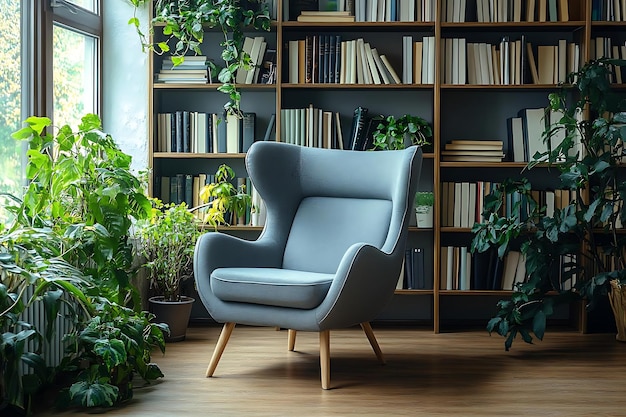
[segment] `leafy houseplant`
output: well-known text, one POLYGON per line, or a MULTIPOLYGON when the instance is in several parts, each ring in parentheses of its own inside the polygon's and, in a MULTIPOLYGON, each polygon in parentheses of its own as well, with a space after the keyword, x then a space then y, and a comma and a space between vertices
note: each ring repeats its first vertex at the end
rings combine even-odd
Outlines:
POLYGON ((204 221, 216 230, 219 225, 228 224, 237 220, 235 219, 245 217, 246 209, 251 206, 251 199, 250 195, 246 193, 245 184, 237 187, 231 182, 235 177, 235 173, 233 169, 225 164, 221 164, 218 168, 215 175, 215 181, 203 187, 200 194, 200 197, 204 204, 194 209, 202 210, 204 221), (229 213, 234 219, 228 219, 229 213))
POLYGON ((54 384, 66 394, 62 396, 64 405, 88 407, 112 406, 132 397, 133 377, 137 374, 149 382, 163 375, 155 364, 150 363, 151 352, 154 347, 164 348, 162 326, 150 323, 148 315, 140 310, 137 290, 131 285, 133 252, 128 238, 131 222, 148 215, 150 205, 139 180, 130 170, 131 158, 120 150, 110 136, 103 132, 100 120, 95 114, 84 115, 77 131, 66 125, 56 129, 46 117, 29 117, 24 128, 15 133, 14 138, 28 142, 27 178, 30 182, 21 199, 11 195, 5 208, 15 219, 7 228, 0 227, 0 270, 2 277, 0 288, 0 324, 3 334, 2 350, 14 352, 12 357, 1 355, 3 372, 21 360, 34 371, 23 376, 20 383, 13 381, 9 392, 2 392, 2 398, 28 410, 28 397, 38 395, 47 385, 54 384), (63 336, 68 345, 60 364, 44 362, 42 353, 45 345, 37 342, 35 351, 27 351, 26 340, 49 341, 58 330, 55 325, 62 304, 70 311, 62 316, 71 322, 71 331, 63 336), (46 314, 45 323, 24 321, 22 313, 35 303, 43 303, 46 314), (31 288, 32 296, 21 299, 31 288))
MULTIPOLYGON (((496 316, 489 321, 487 329, 506 337, 505 348, 509 349, 517 335, 530 344, 533 340, 532 334, 539 339, 543 339, 547 317, 553 314, 556 305, 585 299, 589 308, 593 308, 600 300, 615 291, 626 286, 626 240, 619 230, 626 220, 624 169, 622 164, 625 153, 623 141, 626 136, 626 96, 610 89, 609 76, 613 65, 625 66, 626 60, 599 59, 588 63, 577 72, 569 76, 577 96, 573 101, 565 88, 549 95, 550 108, 563 114, 558 123, 546 129, 543 139, 550 141, 548 151, 536 154, 527 167, 532 168, 541 160, 558 170, 562 188, 573 192, 574 197, 564 209, 555 209, 553 216, 546 216, 545 208, 532 198, 530 182, 525 179, 505 181, 485 198, 485 223, 474 225, 473 232, 472 251, 484 251, 495 246, 500 256, 505 256, 513 243, 518 244, 526 259, 526 281, 516 285, 511 297, 498 303, 496 316), (515 193, 526 199, 528 216, 522 217, 521 202, 512 207, 512 215, 507 217, 502 214, 507 196, 515 193), (575 284, 571 289, 562 287, 562 281, 572 282, 575 278, 575 284), (563 259, 576 259, 564 264, 563 259), (589 116, 581 118, 581 113, 589 116)), ((618 337, 624 332, 618 329, 618 337)))
POLYGON ((433 192, 417 192, 415 196, 414 202, 416 213, 417 227, 428 228, 433 226, 433 216, 434 196, 433 192))
POLYGON ((428 139, 432 137, 432 129, 429 123, 420 117, 408 114, 405 114, 397 119, 392 115, 390 115, 380 122, 373 133, 373 142, 375 150, 392 150, 403 149, 409 145, 418 145, 422 146, 429 145, 428 139))
POLYGON ((249 70, 252 64, 248 53, 243 50, 244 28, 269 31, 271 23, 267 4, 262 0, 154 0, 154 16, 149 23, 149 34, 153 36, 155 27, 162 26, 163 35, 167 37, 164 41, 153 43, 141 29, 141 24, 136 15, 137 9, 147 4, 152 5, 153 0, 130 0, 135 7, 135 14, 128 22, 137 29, 143 49, 159 54, 171 53, 174 65, 181 64, 188 53, 202 54, 200 47, 203 42, 206 29, 218 28, 223 36, 221 58, 224 62, 224 67, 219 71, 218 79, 222 84, 218 90, 229 95, 230 101, 224 105, 227 112, 241 115, 240 104, 241 94, 234 82, 238 69, 249 70), (174 47, 170 47, 170 42, 174 43, 174 47))
POLYGON ((139 239, 139 254, 145 258, 151 290, 154 296, 150 298, 152 310, 156 315, 158 320, 167 323, 170 329, 170 336, 166 340, 171 341, 184 339, 192 303, 194 299, 181 295, 181 286, 183 281, 192 275, 192 258, 196 240, 199 234, 197 219, 188 209, 185 203, 164 205, 159 199, 153 199, 153 208, 151 216, 138 222, 136 226, 136 234, 139 239), (181 308, 180 312, 170 313, 162 309, 181 308))

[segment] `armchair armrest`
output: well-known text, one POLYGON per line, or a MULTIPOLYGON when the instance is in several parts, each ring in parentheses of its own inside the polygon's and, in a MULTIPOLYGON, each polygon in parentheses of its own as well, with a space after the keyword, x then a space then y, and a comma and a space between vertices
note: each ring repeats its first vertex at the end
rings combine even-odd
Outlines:
POLYGON ((371 245, 362 243, 358 243, 353 245, 346 251, 338 268, 335 278, 326 298, 318 308, 318 320, 321 329, 328 329, 344 327, 360 323, 367 316, 372 321, 392 298, 400 272, 402 262, 401 257, 404 251, 397 250, 392 253, 386 253, 371 245))

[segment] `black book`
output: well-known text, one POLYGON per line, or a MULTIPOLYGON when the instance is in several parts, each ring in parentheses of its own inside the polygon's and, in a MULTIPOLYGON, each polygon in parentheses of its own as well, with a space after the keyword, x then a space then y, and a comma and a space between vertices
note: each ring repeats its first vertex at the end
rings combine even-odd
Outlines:
POLYGON ((275 119, 276 117, 275 113, 272 113, 264 136, 264 141, 268 141, 271 140, 274 130, 275 119))
POLYGON ((492 270, 490 271, 492 274, 492 279, 491 290, 502 290, 502 283, 504 263, 503 260, 498 255, 496 250, 493 250, 493 255, 492 270))
POLYGON ((425 273, 424 256, 424 252, 423 248, 412 248, 412 273, 413 289, 429 289, 426 282, 425 273))
POLYGON ((328 75, 328 83, 334 83, 338 82, 335 77, 336 71, 335 67, 336 65, 336 42, 337 40, 335 35, 328 35, 328 45, 327 54, 328 58, 327 61, 328 67, 327 71, 328 75))
POLYGON ((171 201, 174 202, 172 203, 179 204, 186 200, 185 199, 185 176, 182 174, 176 174, 176 199, 171 201))
POLYGON ((341 39, 342 39, 341 35, 335 35, 335 39, 334 62, 334 83, 340 83, 341 61, 341 39))
POLYGON ((247 152, 255 139, 256 117, 256 113, 250 112, 244 112, 243 114, 241 134, 242 142, 241 140, 240 148, 243 153, 247 152))
POLYGON ((185 177, 185 183, 184 200, 188 208, 194 207, 193 206, 193 176, 190 174, 186 174, 185 177))
POLYGON ((168 113, 168 114, 170 118, 170 131, 169 138, 170 142, 169 151, 172 152, 176 152, 176 142, 177 122, 177 118, 175 113, 168 113))
POLYGON ((358 150, 358 141, 361 136, 364 129, 367 117, 368 109, 364 107, 358 106, 354 111, 351 132, 349 140, 349 149, 354 150, 358 150))
POLYGON ((172 148, 172 152, 183 152, 183 131, 184 127, 183 122, 183 111, 175 111, 175 138, 174 145, 172 148))
POLYGON ((489 277, 491 277, 490 270, 490 263, 493 250, 488 250, 482 253, 476 252, 474 253, 472 259, 472 273, 470 285, 470 289, 475 290, 486 290, 490 289, 489 277))
POLYGON ((358 140, 359 145, 358 146, 358 150, 369 150, 373 148, 373 133, 376 129, 379 123, 384 119, 384 115, 378 115, 376 116, 370 117, 367 119, 366 128, 362 132, 362 136, 358 140))
POLYGON ((191 148, 190 115, 190 111, 182 111, 183 123, 183 129, 182 133, 183 143, 182 142, 183 147, 182 152, 188 153, 191 152, 191 148))
POLYGON ((217 150, 214 149, 213 132, 213 118, 211 113, 207 113, 207 120, 206 124, 207 128, 206 139, 207 137, 207 143, 206 147, 207 153, 213 153, 217 150))
POLYGON ((412 249, 406 249, 405 252, 404 278, 403 288, 410 289, 414 289, 413 285, 412 272, 412 249))

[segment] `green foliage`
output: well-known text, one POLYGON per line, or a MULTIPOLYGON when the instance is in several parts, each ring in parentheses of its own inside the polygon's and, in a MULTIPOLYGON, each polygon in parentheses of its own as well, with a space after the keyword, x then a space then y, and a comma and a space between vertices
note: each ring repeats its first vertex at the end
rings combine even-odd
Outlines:
POLYGON ((247 208, 251 205, 251 197, 246 192, 244 184, 236 188, 232 181, 235 177, 235 172, 227 164, 221 164, 215 174, 215 182, 204 186, 200 194, 200 198, 205 204, 197 208, 204 211, 204 221, 210 225, 216 230, 219 225, 228 224, 226 216, 229 212, 236 217, 244 216, 247 208))
POLYGON ((103 299, 96 306, 96 312, 83 329, 68 335, 67 339, 69 343, 68 354, 59 368, 63 371, 75 375, 75 382, 61 395, 58 405, 65 407, 69 406, 92 407, 109 407, 132 398, 133 392, 133 377, 137 374, 145 381, 151 381, 164 376, 157 365, 151 362, 151 352, 155 347, 165 352, 165 343, 162 332, 167 330, 167 325, 150 323, 154 316, 146 312, 139 313, 103 299))
POLYGON ((137 9, 146 4, 152 4, 151 0, 130 0, 135 7, 135 13, 129 21, 136 29, 141 41, 143 50, 148 50, 160 54, 170 53, 176 66, 184 61, 184 56, 190 53, 202 54, 200 47, 203 42, 206 29, 218 28, 222 32, 223 40, 219 43, 222 48, 221 57, 225 64, 218 74, 218 79, 222 84, 218 90, 229 95, 230 101, 223 106, 228 112, 241 115, 240 105, 241 95, 235 84, 235 74, 240 69, 249 70, 252 64, 249 54, 243 51, 244 29, 252 27, 256 30, 269 31, 271 23, 267 4, 262 0, 245 0, 245 8, 241 6, 241 0, 155 0, 154 5, 154 16, 149 24, 149 32, 153 35, 155 26, 163 25, 163 34, 168 37, 165 41, 153 44, 142 30, 140 22, 136 15, 137 9))
POLYGON ((164 296, 165 301, 179 301, 181 284, 184 279, 192 275, 192 260, 195 243, 199 234, 199 230, 196 216, 188 210, 185 203, 164 205, 157 199, 153 199, 152 215, 147 219, 139 221, 136 226, 136 235, 139 239, 139 252, 146 260, 144 266, 148 268, 150 285, 156 294, 164 296))
POLYGON ((626 222, 626 208, 624 204, 626 185, 620 173, 625 155, 623 140, 626 136, 626 96, 613 91, 608 80, 612 65, 626 66, 625 60, 600 59, 586 64, 580 71, 569 76, 577 93, 576 101, 568 100, 568 88, 549 94, 550 108, 563 114, 558 123, 545 129, 544 138, 549 144, 548 151, 536 154, 528 165, 529 170, 542 161, 559 170, 561 186, 574 192, 575 197, 564 209, 556 209, 551 217, 545 216, 545 210, 531 195, 531 185, 527 179, 505 181, 485 198, 485 223, 475 225, 471 250, 480 252, 496 247, 499 256, 504 256, 514 242, 521 243, 521 251, 526 257, 527 282, 517 284, 510 299, 498 302, 496 316, 488 323, 487 330, 506 337, 505 348, 509 349, 517 335, 530 344, 533 340, 532 334, 539 339, 543 338, 547 318, 552 315, 555 306, 584 298, 591 309, 600 297, 606 297, 611 279, 626 285, 626 239, 618 233, 618 222, 626 222), (502 214, 505 201, 512 194, 520 195, 508 218, 502 214), (561 280, 568 281, 575 274, 578 279, 573 290, 563 289, 558 279, 559 273, 563 274, 561 280), (578 254, 578 262, 561 266, 560 261, 567 254, 578 254), (527 201, 528 217, 522 216, 521 201, 527 201), (580 117, 586 109, 590 113, 590 119, 580 117), (561 132, 564 137, 559 143, 554 138, 561 132), (605 254, 612 256, 612 262, 606 262, 605 254))
POLYGON ((414 202, 416 207, 423 206, 427 206, 432 207, 434 204, 434 196, 433 192, 416 192, 414 202))
POLYGON ((89 304, 79 287, 87 287, 87 283, 81 271, 64 261, 60 255, 61 239, 49 229, 22 228, 9 233, 0 226, 0 376, 0 398, 8 403, 23 409, 28 409, 28 397, 35 394, 40 388, 51 380, 51 374, 42 357, 44 340, 51 341, 54 333, 54 324, 61 304, 82 307, 79 309, 71 308, 71 318, 75 322, 84 315, 89 304), (38 329, 22 319, 22 313, 35 303, 43 304, 45 313, 43 328, 38 329), (33 372, 21 376, 19 370, 22 362, 30 366, 33 372), (25 346, 31 340, 38 348, 33 352, 29 352, 25 346))
POLYGON ((0 225, 0 330, 2 334, 0 349, 1 399, 29 411, 29 398, 37 396, 42 387, 53 382, 65 383, 68 379, 58 377, 60 373, 78 383, 69 390, 66 404, 89 406, 111 406, 132 396, 132 377, 136 373, 148 381, 163 376, 157 366, 149 362, 151 350, 157 346, 164 350, 163 326, 149 323, 150 316, 139 310, 137 291, 131 284, 133 251, 128 238, 131 222, 149 215, 151 207, 138 179, 130 171, 130 157, 119 150, 112 138, 101 131, 101 123, 97 116, 90 114, 83 117, 77 132, 65 124, 53 136, 50 118, 29 117, 25 127, 12 135, 28 145, 27 175, 30 182, 23 199, 8 195, 3 208, 14 215, 14 222, 9 226, 0 225), (57 369, 44 362, 42 353, 56 332, 55 322, 62 313, 61 306, 65 306, 64 320, 71 320, 72 333, 64 335, 71 343, 70 349, 57 369), (42 303, 46 319, 44 324, 23 322, 23 312, 35 303, 42 303), (17 372, 21 360, 33 371, 20 378, 17 372), (33 352, 26 349, 26 341, 35 341, 33 352))
POLYGON ((98 294, 125 305, 130 297, 134 297, 134 303, 138 305, 137 295, 130 283, 132 271, 132 249, 128 237, 133 218, 147 217, 151 207, 138 178, 130 171, 131 157, 121 151, 110 136, 102 131, 100 119, 96 115, 90 114, 83 117, 77 131, 73 131, 68 124, 59 128, 54 136, 48 131, 52 130, 50 119, 39 117, 29 117, 26 121, 27 126, 13 134, 14 138, 27 141, 29 148, 28 152, 27 177, 30 182, 20 205, 10 208, 18 220, 14 226, 49 227, 65 239, 64 258, 90 276, 97 287, 98 294))
POLYGON ((373 144, 375 150, 393 150, 404 149, 407 144, 404 139, 409 141, 413 145, 425 146, 429 144, 428 139, 432 137, 432 129, 429 123, 420 117, 406 114, 397 119, 393 115, 389 115, 378 124, 373 134, 373 144))

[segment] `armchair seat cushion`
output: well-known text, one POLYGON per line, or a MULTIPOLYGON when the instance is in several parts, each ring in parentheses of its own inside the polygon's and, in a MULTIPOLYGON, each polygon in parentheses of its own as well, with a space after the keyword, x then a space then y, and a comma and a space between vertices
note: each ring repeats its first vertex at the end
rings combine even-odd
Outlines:
POLYGON ((250 303, 302 309, 311 309, 317 307, 325 297, 334 278, 334 274, 330 274, 273 268, 218 268, 213 271, 210 279, 212 292, 223 301, 250 303))

